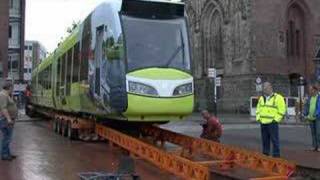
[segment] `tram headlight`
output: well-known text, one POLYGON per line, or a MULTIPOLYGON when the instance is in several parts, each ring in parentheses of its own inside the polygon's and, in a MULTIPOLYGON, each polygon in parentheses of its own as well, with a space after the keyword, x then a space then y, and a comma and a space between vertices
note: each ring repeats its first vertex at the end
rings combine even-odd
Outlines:
POLYGON ((129 81, 129 92, 139 94, 145 95, 158 96, 158 93, 155 88, 151 87, 151 86, 136 82, 129 81))
POLYGON ((174 96, 178 96, 190 94, 192 93, 193 86, 192 83, 187 83, 189 84, 186 84, 179 86, 176 88, 175 89, 173 94, 174 96))

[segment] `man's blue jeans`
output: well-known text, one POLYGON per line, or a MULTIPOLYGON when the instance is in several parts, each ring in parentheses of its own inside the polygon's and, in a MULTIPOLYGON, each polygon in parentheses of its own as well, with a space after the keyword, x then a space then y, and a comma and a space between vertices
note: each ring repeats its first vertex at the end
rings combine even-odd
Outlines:
POLYGON ((320 148, 320 120, 318 119, 315 120, 310 122, 311 133, 312 137, 312 143, 314 148, 316 149, 320 148))
POLYGON ((279 130, 278 123, 274 122, 270 124, 261 124, 261 134, 262 138, 263 154, 268 155, 270 154, 270 145, 272 141, 273 147, 273 157, 280 157, 280 153, 279 136, 279 130))
POLYGON ((0 127, 3 137, 1 144, 1 157, 4 158, 9 158, 11 155, 10 149, 10 145, 12 138, 13 131, 13 127, 8 125, 7 120, 2 118, 0 118, 0 127))

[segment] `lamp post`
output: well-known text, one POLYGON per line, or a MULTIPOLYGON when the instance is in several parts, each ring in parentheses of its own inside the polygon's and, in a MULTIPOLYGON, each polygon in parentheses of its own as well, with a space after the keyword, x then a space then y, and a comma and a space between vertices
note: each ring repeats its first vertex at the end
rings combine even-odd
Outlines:
POLYGON ((217 88, 216 84, 217 86, 216 82, 217 78, 216 76, 217 72, 216 74, 216 69, 214 68, 209 68, 208 71, 208 76, 211 82, 212 82, 213 88, 213 92, 214 90, 213 94, 214 110, 214 115, 217 116, 217 88))
POLYGON ((12 64, 13 66, 12 61, 12 57, 9 56, 8 61, 9 59, 10 66, 9 67, 9 71, 7 76, 7 80, 11 80, 12 83, 14 83, 14 79, 12 69, 12 64))
POLYGON ((303 77, 301 75, 298 82, 299 94, 299 109, 300 115, 299 113, 300 122, 304 121, 303 120, 303 112, 302 114, 303 106, 302 108, 303 102, 302 102, 304 94, 304 89, 305 81, 303 77))
POLYGON ((262 81, 261 77, 258 76, 256 79, 256 90, 258 97, 263 95, 262 88, 262 81))
POLYGON ((12 69, 14 68, 12 68, 13 66, 13 62, 11 58, 10 63, 10 67, 11 65, 10 69, 10 73, 11 75, 12 85, 14 82, 14 77, 12 69))

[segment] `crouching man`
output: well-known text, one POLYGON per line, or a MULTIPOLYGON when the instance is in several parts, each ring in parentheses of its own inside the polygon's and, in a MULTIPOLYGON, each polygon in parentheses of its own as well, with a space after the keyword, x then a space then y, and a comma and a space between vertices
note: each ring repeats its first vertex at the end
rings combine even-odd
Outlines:
POLYGON ((217 142, 220 142, 220 138, 222 134, 222 130, 223 128, 217 117, 214 116, 210 114, 207 110, 203 110, 201 113, 202 116, 205 121, 205 122, 201 124, 203 128, 203 130, 200 136, 202 138, 210 140, 217 142))

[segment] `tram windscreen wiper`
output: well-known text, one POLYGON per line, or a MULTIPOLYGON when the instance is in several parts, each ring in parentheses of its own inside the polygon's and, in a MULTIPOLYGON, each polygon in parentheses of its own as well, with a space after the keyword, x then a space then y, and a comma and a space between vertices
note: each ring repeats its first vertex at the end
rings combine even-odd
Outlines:
POLYGON ((183 62, 184 62, 184 41, 181 29, 180 29, 181 45, 176 48, 176 49, 170 58, 167 62, 165 66, 165 67, 169 67, 169 66, 173 61, 181 50, 183 51, 182 54, 183 52, 183 62))

